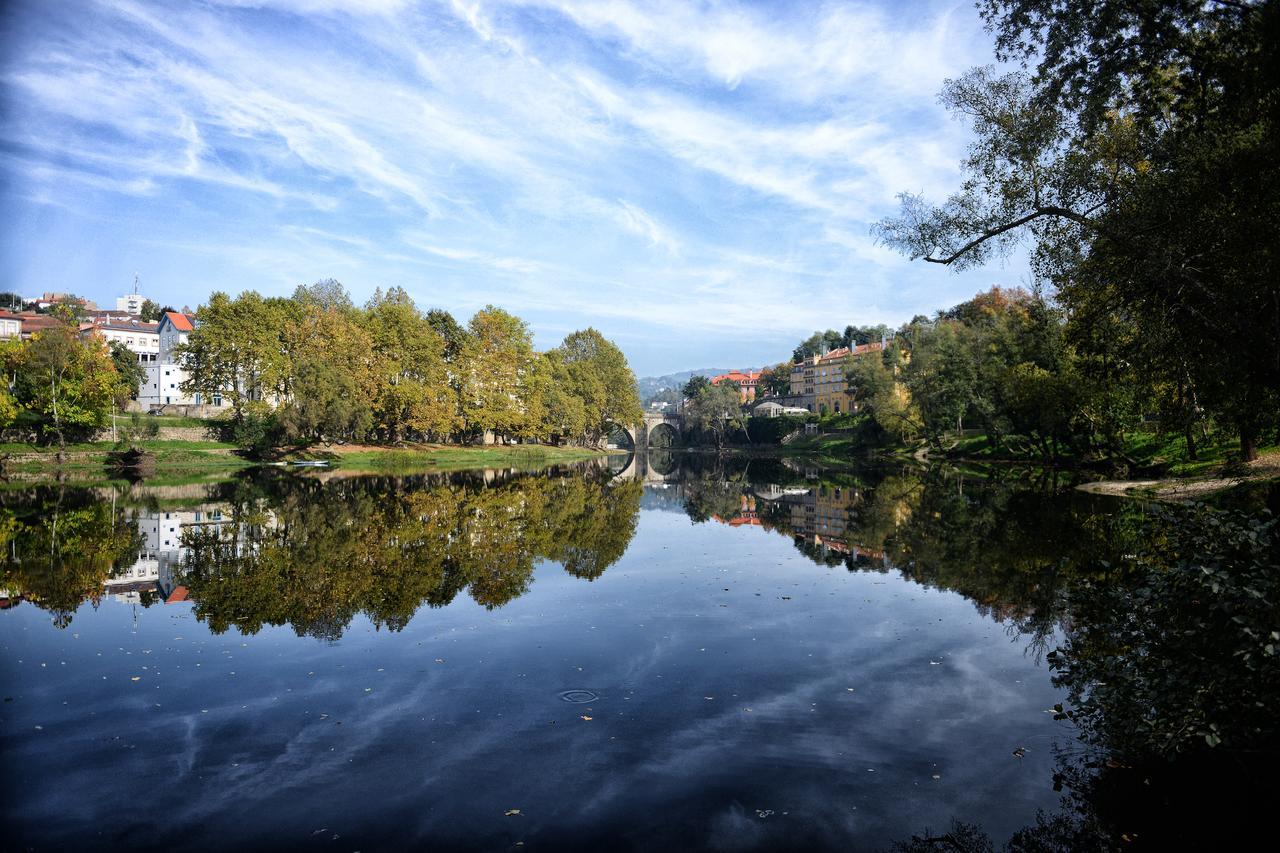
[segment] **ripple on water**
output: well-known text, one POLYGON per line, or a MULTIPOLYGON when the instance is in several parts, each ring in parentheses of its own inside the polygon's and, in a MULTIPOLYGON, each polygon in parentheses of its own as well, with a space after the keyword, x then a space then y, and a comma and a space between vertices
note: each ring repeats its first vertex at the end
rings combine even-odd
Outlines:
POLYGON ((582 704, 594 701, 598 698, 598 694, 592 691, 584 689, 571 689, 558 694, 563 701, 576 704, 582 704))

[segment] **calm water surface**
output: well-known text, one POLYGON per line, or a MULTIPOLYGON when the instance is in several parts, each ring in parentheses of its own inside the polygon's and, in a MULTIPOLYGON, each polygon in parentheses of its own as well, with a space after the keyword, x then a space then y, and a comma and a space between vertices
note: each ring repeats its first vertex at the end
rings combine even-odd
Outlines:
POLYGON ((1051 710, 1060 699, 1042 658, 1057 636, 1054 591, 1062 554, 1112 547, 1106 533, 1082 534, 1099 509, 1041 483, 984 484, 918 471, 831 474, 769 462, 733 471, 663 459, 618 470, 390 478, 257 475, 218 485, 105 490, 47 489, 4 493, 0 515, 8 551, 0 626, 4 700, 0 719, 6 848, 262 848, 370 851, 428 844, 439 849, 875 849, 958 818, 974 820, 999 839, 1056 807, 1055 750, 1074 738, 1051 710))

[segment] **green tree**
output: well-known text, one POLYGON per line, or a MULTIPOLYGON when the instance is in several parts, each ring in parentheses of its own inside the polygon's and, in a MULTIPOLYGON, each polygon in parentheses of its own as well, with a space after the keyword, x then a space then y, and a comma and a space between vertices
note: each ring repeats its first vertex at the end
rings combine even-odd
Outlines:
POLYGON ((644 418, 635 377, 620 349, 596 330, 590 328, 569 334, 559 347, 570 394, 582 400, 587 422, 586 439, 597 445, 616 427, 634 426, 644 418))
POLYGON ((711 384, 706 376, 696 375, 690 378, 684 385, 682 389, 685 399, 692 400, 698 396, 700 392, 711 384))
POLYGON ((163 314, 163 310, 159 304, 149 299, 145 299, 140 309, 140 319, 144 322, 157 322, 163 314))
POLYGON ((376 411, 377 428, 392 440, 400 440, 408 431, 423 436, 447 437, 460 426, 459 401, 456 387, 451 383, 446 358, 446 341, 429 320, 419 312, 406 292, 399 288, 393 288, 384 293, 378 290, 366 305, 366 323, 374 355, 374 369, 378 372, 376 411))
POLYGON ((187 394, 200 394, 206 399, 219 394, 230 400, 236 420, 243 419, 246 403, 267 401, 287 397, 290 373, 288 329, 301 318, 303 307, 292 300, 264 299, 256 292, 247 291, 234 299, 216 291, 197 313, 198 324, 177 352, 188 374, 181 388, 187 394))
POLYGON ((783 362, 778 364, 765 367, 761 372, 758 386, 764 396, 777 396, 790 394, 791 362, 783 362))
POLYGON ((722 451, 726 440, 731 430, 739 430, 746 434, 746 419, 740 405, 740 391, 734 383, 715 385, 708 383, 698 391, 685 407, 685 414, 699 431, 712 438, 718 451, 722 451))
POLYGON ((1037 64, 1034 77, 979 69, 944 87, 943 101, 972 121, 976 139, 964 164, 967 177, 962 190, 937 208, 908 194, 900 216, 879 223, 880 237, 915 257, 958 267, 979 264, 1031 234, 1035 270, 1057 289, 1067 312, 1133 324, 1141 372, 1181 400, 1172 408, 1184 416, 1200 404, 1235 426, 1245 460, 1255 457, 1258 436, 1280 418, 1280 304, 1274 297, 1274 262, 1280 239, 1273 225, 1280 210, 1280 159, 1275 125, 1280 39, 1274 38, 1280 9, 1275 3, 1175 1, 1156 5, 1120 0, 985 0, 984 15, 997 37, 997 58, 1037 64))
POLYGON ((62 324, 43 330, 19 347, 5 352, 9 360, 8 371, 13 377, 13 395, 19 405, 41 418, 41 430, 47 436, 55 436, 61 448, 69 437, 84 437, 108 426, 120 380, 105 345, 98 339, 81 340, 72 326, 62 324))
POLYGON ((462 374, 461 409, 467 429, 477 434, 491 433, 499 437, 525 434, 529 430, 530 382, 536 359, 528 327, 522 320, 498 308, 487 306, 472 317, 460 357, 460 369, 462 374))
POLYGON ((136 354, 117 341, 112 341, 108 344, 110 357, 117 374, 118 382, 114 397, 116 409, 123 409, 130 399, 136 399, 139 387, 146 379, 146 371, 140 363, 136 354))

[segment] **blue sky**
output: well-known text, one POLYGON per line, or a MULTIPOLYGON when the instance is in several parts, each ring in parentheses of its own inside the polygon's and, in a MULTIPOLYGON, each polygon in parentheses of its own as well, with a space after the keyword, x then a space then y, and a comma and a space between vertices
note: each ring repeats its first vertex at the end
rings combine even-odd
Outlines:
POLYGON ((540 348, 590 324, 620 344, 641 376, 695 367, 757 365, 786 358, 795 342, 817 328, 905 320, 955 303, 993 284, 1026 283, 1022 261, 961 274, 902 258, 873 242, 868 226, 896 208, 895 194, 906 189, 940 198, 956 187, 968 133, 936 103, 942 80, 991 59, 991 43, 971 3, 701 3, 658 0, 366 0, 188 0, 184 2, 17 0, 0 12, 0 216, 0 288, 29 295, 49 290, 77 292, 109 305, 140 276, 142 292, 162 302, 195 307, 213 290, 288 294, 298 283, 336 277, 362 302, 376 287, 403 286, 422 307, 445 307, 461 320, 490 302, 528 319, 540 348))

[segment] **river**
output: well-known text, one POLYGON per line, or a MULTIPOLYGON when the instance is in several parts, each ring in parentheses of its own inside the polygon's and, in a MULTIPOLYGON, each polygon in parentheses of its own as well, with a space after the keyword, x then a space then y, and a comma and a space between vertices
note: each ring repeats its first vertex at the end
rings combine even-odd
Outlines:
POLYGON ((623 462, 541 472, 494 471, 398 478, 256 471, 213 485, 80 489, 66 486, 4 491, 0 502, 7 554, 0 628, 4 698, 0 734, 7 847, 49 849, 546 849, 878 849, 964 821, 999 841, 1062 807, 1064 763, 1083 750, 1046 657, 1063 642, 1065 590, 1132 551, 1137 504, 1073 492, 1051 476, 912 468, 824 470, 776 459, 737 463, 667 455, 639 466, 623 462))

